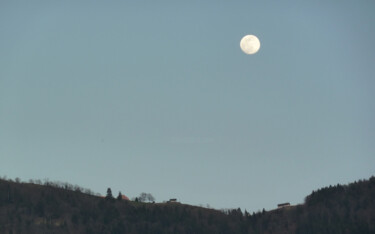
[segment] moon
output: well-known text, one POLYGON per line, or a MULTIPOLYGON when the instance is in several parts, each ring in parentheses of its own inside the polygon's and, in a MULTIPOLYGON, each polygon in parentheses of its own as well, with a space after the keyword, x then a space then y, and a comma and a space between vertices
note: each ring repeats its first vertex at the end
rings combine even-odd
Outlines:
POLYGON ((240 42, 240 47, 243 52, 247 54, 253 54, 257 53, 260 48, 260 42, 258 38, 256 36, 252 35, 247 35, 243 37, 240 42))

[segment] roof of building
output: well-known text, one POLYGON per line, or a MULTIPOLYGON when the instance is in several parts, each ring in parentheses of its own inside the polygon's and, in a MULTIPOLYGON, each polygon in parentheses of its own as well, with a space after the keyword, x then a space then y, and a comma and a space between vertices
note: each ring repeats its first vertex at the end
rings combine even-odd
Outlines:
POLYGON ((290 205, 289 201, 288 203, 284 203, 278 204, 278 207, 286 206, 290 206, 290 205))

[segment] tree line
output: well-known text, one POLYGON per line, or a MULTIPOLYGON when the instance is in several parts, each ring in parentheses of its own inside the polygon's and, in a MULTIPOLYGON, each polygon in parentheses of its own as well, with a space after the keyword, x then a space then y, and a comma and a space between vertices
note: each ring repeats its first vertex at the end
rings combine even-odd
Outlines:
MULTIPOLYGON (((133 201, 138 202, 150 202, 154 203, 155 201, 155 200, 154 196, 150 193, 146 193, 142 192, 139 196, 134 198, 133 201)), ((105 199, 108 200, 113 200, 115 199, 112 193, 112 192, 111 188, 108 188, 106 194, 105 199)), ((121 200, 123 199, 123 195, 122 194, 120 190, 116 198, 117 200, 121 200)))

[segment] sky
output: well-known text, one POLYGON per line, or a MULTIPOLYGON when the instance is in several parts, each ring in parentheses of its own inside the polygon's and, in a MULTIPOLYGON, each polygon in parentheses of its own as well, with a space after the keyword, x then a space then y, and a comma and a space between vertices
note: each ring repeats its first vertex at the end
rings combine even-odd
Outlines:
POLYGON ((217 209, 238 207, 251 211, 275 209, 278 203, 288 202, 299 205, 311 191, 330 185, 343 184, 375 176, 375 1, 369 1, 168 1, 10 1, 0 1, 0 175, 25 180, 46 179, 76 184, 102 194, 110 187, 115 195, 120 191, 132 199, 142 192, 152 193, 158 203, 174 197, 186 204, 209 206, 217 209), (239 45, 241 38, 248 34, 257 35, 262 46, 257 54, 249 55, 242 52, 239 45))

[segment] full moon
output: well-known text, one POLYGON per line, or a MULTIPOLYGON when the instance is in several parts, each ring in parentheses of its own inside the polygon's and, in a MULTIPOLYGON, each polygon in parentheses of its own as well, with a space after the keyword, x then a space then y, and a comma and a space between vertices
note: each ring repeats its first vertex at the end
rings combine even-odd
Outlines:
POLYGON ((242 51, 247 54, 253 54, 257 53, 260 48, 260 42, 258 38, 256 36, 252 35, 247 35, 243 37, 240 42, 240 46, 242 51))

